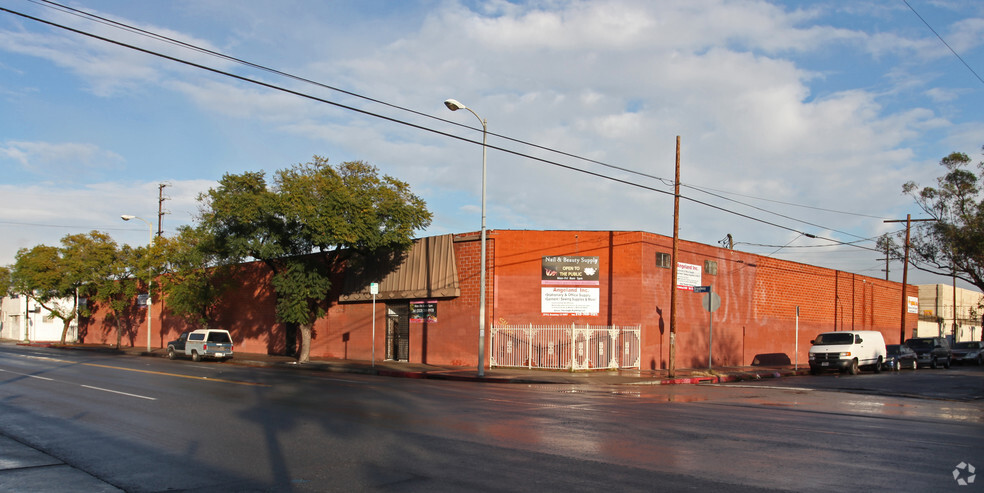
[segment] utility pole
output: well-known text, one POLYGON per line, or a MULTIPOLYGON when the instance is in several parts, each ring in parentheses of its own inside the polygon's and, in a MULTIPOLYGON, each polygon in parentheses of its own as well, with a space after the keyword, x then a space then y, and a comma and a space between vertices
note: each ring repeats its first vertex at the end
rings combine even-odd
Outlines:
POLYGON ((676 306, 678 275, 678 265, 679 217, 680 181, 680 151, 681 139, 678 135, 676 138, 676 154, 675 171, 674 194, 674 213, 673 236, 671 264, 671 269, 670 324, 668 374, 669 377, 675 377, 675 346, 676 324, 676 306))
POLYGON ((885 274, 885 280, 887 281, 889 280, 890 264, 890 245, 887 241, 885 245, 886 254, 884 259, 875 259, 878 260, 884 260, 886 265, 884 270, 885 274))
POLYGON ((907 214, 906 220, 884 220, 885 223, 906 222, 904 249, 904 257, 901 302, 900 339, 899 343, 902 344, 905 340, 905 320, 907 312, 907 275, 909 259, 910 234, 911 224, 913 222, 935 221, 935 219, 911 219, 911 214, 907 214))
POLYGON ((164 201, 169 199, 164 196, 164 188, 168 186, 168 184, 161 183, 159 186, 159 200, 158 223, 158 227, 157 236, 161 237, 163 232, 162 227, 162 221, 163 215, 167 214, 163 207, 164 201))

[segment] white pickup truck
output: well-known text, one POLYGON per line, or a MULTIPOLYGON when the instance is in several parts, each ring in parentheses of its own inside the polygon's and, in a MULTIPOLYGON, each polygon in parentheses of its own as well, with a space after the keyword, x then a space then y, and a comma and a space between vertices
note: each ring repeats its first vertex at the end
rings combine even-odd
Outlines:
POLYGON ((178 356, 190 356, 192 360, 197 362, 204 358, 212 358, 221 360, 233 358, 233 342, 230 334, 227 330, 215 329, 202 329, 193 331, 182 333, 177 340, 169 342, 167 346, 167 355, 169 359, 174 359, 178 356))

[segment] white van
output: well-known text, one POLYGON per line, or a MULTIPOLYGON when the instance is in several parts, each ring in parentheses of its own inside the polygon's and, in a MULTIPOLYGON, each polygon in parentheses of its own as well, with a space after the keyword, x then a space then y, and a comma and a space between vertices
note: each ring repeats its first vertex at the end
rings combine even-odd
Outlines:
POLYGON ((880 372, 886 357, 886 348, 882 333, 877 331, 838 331, 821 333, 811 342, 812 346, 809 351, 809 362, 811 373, 818 374, 825 370, 847 370, 851 375, 856 375, 861 367, 871 367, 876 373, 880 372))

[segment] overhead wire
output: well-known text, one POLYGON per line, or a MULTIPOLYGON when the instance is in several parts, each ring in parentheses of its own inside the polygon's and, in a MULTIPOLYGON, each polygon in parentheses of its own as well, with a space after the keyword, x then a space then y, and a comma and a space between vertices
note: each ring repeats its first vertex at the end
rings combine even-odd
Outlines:
MULTIPOLYGON (((607 180, 667 195, 674 195, 671 192, 591 171, 494 145, 484 143, 439 130, 326 99, 284 87, 133 45, 3 7, 1 11, 84 36, 231 78, 351 111, 435 134, 486 147, 506 153, 607 180)), ((233 57, 75 9, 47 0, 38 0, 44 4, 49 4, 58 10, 79 16, 91 18, 98 22, 174 44, 199 52, 215 56, 292 79, 311 84, 392 108, 461 127, 481 131, 473 127, 365 96, 233 57)), ((756 222, 836 244, 875 250, 839 240, 810 234, 797 229, 731 210, 703 201, 681 195, 682 199, 756 222)), ((488 133, 499 138, 600 165, 609 168, 657 180, 667 184, 666 179, 505 136, 493 133, 488 133)), ((702 188, 690 185, 689 188, 801 223, 852 236, 857 236, 766 210, 712 193, 702 188)))
MULTIPOLYGON (((469 125, 446 119, 360 94, 245 60, 146 30, 49 0, 27 0, 33 3, 45 6, 83 18, 179 46, 288 78, 334 91, 419 116, 476 131, 482 130, 469 125)), ((681 186, 693 189, 741 205, 797 222, 850 236, 859 237, 853 234, 841 231, 778 213, 743 202, 711 193, 710 191, 742 196, 753 199, 810 209, 841 214, 884 219, 880 217, 822 208, 733 193, 689 184, 681 183, 681 186)), ((537 144, 493 132, 486 132, 490 135, 509 141, 624 172, 660 181, 668 186, 673 186, 672 181, 664 178, 537 144)))
POLYGON ((961 63, 982 83, 984 83, 984 78, 973 69, 951 46, 929 23, 926 19, 921 16, 907 0, 902 0, 906 5, 926 26, 961 63))

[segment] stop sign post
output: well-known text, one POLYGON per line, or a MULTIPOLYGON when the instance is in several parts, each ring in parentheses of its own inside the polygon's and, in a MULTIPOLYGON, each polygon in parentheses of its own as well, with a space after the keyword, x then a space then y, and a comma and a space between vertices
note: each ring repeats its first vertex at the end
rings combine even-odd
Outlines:
POLYGON ((712 313, 720 307, 721 300, 719 296, 712 291, 712 286, 694 286, 693 292, 698 293, 706 293, 702 299, 701 303, 705 310, 709 311, 709 350, 708 369, 712 370, 713 342, 713 317, 712 313))

